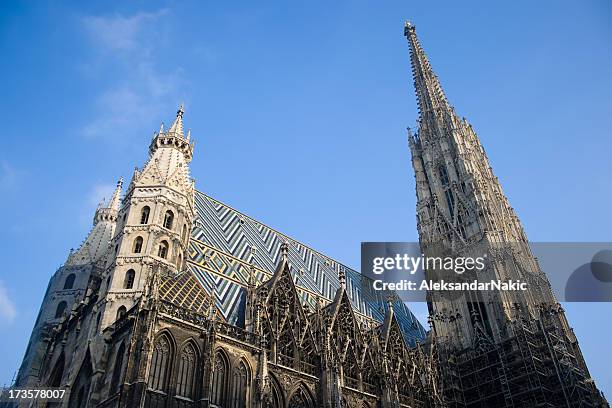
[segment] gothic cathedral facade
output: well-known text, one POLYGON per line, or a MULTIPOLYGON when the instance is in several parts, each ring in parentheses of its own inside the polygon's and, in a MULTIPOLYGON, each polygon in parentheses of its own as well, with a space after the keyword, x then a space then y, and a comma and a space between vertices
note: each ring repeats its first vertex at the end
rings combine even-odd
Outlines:
POLYGON ((429 297, 430 331, 426 331, 402 301, 362 290, 362 276, 356 271, 198 191, 188 169, 195 150, 189 132, 184 132, 182 105, 168 130, 162 125, 151 141, 148 161, 135 171, 124 193, 122 179, 110 200, 98 206, 90 234, 51 278, 16 381, 18 387, 57 387, 66 389, 66 399, 47 406, 78 407, 214 407, 231 408, 382 407, 599 407, 608 405, 590 377, 576 338, 528 246, 521 224, 504 195, 474 130, 449 104, 417 38, 413 24, 405 24, 420 115, 418 131, 408 137, 416 181, 418 230, 423 253, 441 247, 464 252, 485 251, 494 258, 492 276, 510 277, 519 273, 527 275, 535 288, 523 297, 508 298, 502 293, 449 300, 429 297))

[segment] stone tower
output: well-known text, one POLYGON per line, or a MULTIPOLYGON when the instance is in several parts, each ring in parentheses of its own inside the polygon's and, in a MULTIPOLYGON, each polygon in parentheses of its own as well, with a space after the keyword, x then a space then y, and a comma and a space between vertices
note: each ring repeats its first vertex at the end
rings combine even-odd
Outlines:
POLYGON ((184 133, 183 124, 184 107, 181 105, 173 122, 169 129, 165 130, 162 122, 159 132, 155 133, 149 148, 149 159, 141 170, 135 170, 118 215, 117 227, 111 243, 113 253, 109 257, 103 279, 102 291, 105 295, 101 302, 101 329, 112 323, 134 305, 136 300, 143 294, 148 280, 155 272, 176 274, 185 267, 185 261, 188 256, 187 247, 194 218, 194 183, 189 174, 189 163, 192 159, 194 146, 190 139, 190 132, 184 133))
MULTIPOLYGON (((416 35, 415 27, 407 21, 404 32, 409 43, 411 64, 420 116, 416 135, 409 130, 409 143, 415 175, 417 199, 417 222, 421 249, 425 256, 486 257, 485 268, 476 275, 479 281, 510 280, 528 282, 528 291, 464 291, 458 297, 431 291, 427 296, 434 344, 441 356, 439 369, 450 406, 538 406, 543 401, 554 406, 574 406, 573 400, 579 394, 587 406, 600 406, 599 395, 590 377, 576 338, 565 317, 563 310, 552 292, 548 280, 531 251, 523 227, 504 194, 475 131, 465 119, 461 119, 450 105, 416 35), (508 368, 517 361, 529 368, 508 368), (529 375, 518 378, 526 371, 529 375), (536 357, 526 359, 526 354, 536 357)), ((434 277, 432 271, 425 271, 429 278, 434 277)))
POLYGON ((513 296, 509 292, 467 293, 464 297, 443 302, 432 301, 429 311, 436 321, 434 325, 437 335, 465 348, 472 344, 475 317, 491 337, 498 339, 504 334, 506 323, 524 313, 537 317, 540 304, 556 304, 547 279, 540 269, 528 245, 526 236, 519 220, 504 194, 497 178, 493 173, 485 152, 471 125, 464 119, 460 119, 448 102, 437 78, 417 38, 414 26, 407 22, 405 33, 410 45, 410 55, 420 115, 417 134, 413 135, 409 128, 409 142, 416 181, 418 231, 422 248, 426 252, 443 249, 457 256, 488 256, 488 262, 483 279, 520 280, 529 282, 530 291, 513 296), (450 323, 449 317, 461 316, 450 323))
POLYGON ((55 273, 50 280, 36 321, 27 348, 16 382, 18 386, 33 385, 37 380, 41 364, 47 345, 44 338, 48 329, 66 318, 77 304, 84 299, 90 278, 93 274, 100 274, 104 271, 111 240, 114 234, 120 203, 120 197, 123 181, 120 179, 112 196, 107 205, 103 199, 95 212, 92 229, 77 251, 71 251, 65 263, 55 273))

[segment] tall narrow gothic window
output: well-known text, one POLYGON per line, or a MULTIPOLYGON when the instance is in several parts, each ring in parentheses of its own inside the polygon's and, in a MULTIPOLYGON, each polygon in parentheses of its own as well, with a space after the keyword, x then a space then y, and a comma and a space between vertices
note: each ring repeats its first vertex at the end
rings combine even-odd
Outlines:
POLYGON ((65 281, 63 289, 65 290, 68 289, 72 289, 74 284, 75 278, 75 274, 72 274, 68 275, 65 281))
POLYGON ((154 390, 166 391, 169 376, 172 353, 172 347, 169 340, 166 335, 161 335, 155 342, 154 350, 151 362, 151 366, 148 383, 149 387, 154 390))
POLYGON ((126 272, 124 283, 124 288, 127 289, 132 289, 133 287, 135 276, 135 271, 132 269, 131 269, 126 272))
POLYGON ((163 227, 168 229, 172 229, 174 216, 173 212, 169 210, 167 210, 164 217, 163 227))
POLYGON ((149 219, 150 211, 150 207, 146 206, 142 208, 141 215, 140 224, 147 224, 149 219))
POLYGON ((116 319, 118 320, 123 317, 126 313, 126 309, 127 310, 125 306, 120 306, 122 307, 119 307, 117 312, 116 319))
POLYGON ((440 180, 443 186, 447 186, 449 183, 449 179, 447 171, 445 166, 442 165, 438 168, 440 180))
POLYGON ((178 369, 178 374, 176 388, 176 394, 183 397, 194 399, 195 369, 197 365, 197 356, 195 348, 192 344, 187 344, 183 349, 181 353, 178 369))
POLYGON ((57 306, 55 316, 55 318, 58 318, 62 316, 63 315, 66 308, 67 304, 65 301, 61 301, 57 306))
POLYGON ((282 394, 280 391, 280 387, 274 379, 272 379, 270 383, 271 393, 272 398, 271 405, 272 408, 283 408, 284 404, 284 402, 282 398, 282 394))
POLYGON ((168 255, 168 253, 169 245, 167 241, 166 242, 165 240, 160 243, 158 251, 158 257, 166 259, 168 255))
POLYGON ((125 351, 124 343, 121 343, 116 355, 112 378, 111 381, 111 392, 115 392, 119 390, 120 381, 122 373, 123 360, 125 351))
POLYGON ((228 374, 229 365, 228 365, 227 361, 221 352, 217 352, 214 361, 212 377, 212 385, 211 402, 216 405, 220 406, 224 406, 226 397, 228 374))
POLYGON ((183 225, 182 230, 181 236, 183 241, 187 240, 186 239, 187 231, 187 225, 183 225))
POLYGON ((231 408, 246 408, 247 402, 250 378, 250 372, 246 364, 242 361, 234 373, 232 385, 231 398, 231 408))
POLYGON ((56 363, 50 376, 47 385, 50 387, 60 387, 63 376, 64 369, 65 359, 63 351, 56 363))
POLYGON ((449 189, 445 191, 445 196, 449 210, 451 214, 454 212, 455 199, 453 194, 451 190, 449 189))
POLYGON ((143 244, 143 238, 139 236, 135 239, 133 247, 133 253, 141 253, 143 244))

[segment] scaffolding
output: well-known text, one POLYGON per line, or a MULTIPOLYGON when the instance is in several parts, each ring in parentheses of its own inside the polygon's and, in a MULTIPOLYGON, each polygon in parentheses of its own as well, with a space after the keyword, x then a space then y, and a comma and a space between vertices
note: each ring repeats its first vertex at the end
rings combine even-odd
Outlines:
POLYGON ((558 330, 559 326, 552 321, 547 322, 540 320, 523 320, 510 323, 511 333, 504 339, 496 343, 492 341, 482 342, 464 350, 445 349, 441 344, 438 363, 446 405, 450 408, 551 408, 557 407, 582 408, 609 407, 605 399, 595 387, 581 359, 577 357, 574 345, 558 330))

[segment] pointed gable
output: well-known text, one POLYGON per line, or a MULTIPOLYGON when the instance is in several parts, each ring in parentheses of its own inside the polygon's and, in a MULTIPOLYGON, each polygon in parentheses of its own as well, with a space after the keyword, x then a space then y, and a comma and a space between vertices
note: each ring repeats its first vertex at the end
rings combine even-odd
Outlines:
POLYGON ((262 330, 269 341, 275 342, 281 361, 285 365, 290 365, 291 360, 299 356, 309 364, 313 365, 317 363, 318 348, 311 327, 311 323, 305 312, 293 280, 287 256, 287 243, 281 245, 281 259, 273 276, 256 290, 256 296, 262 307, 262 330))
POLYGON ((372 382, 376 375, 373 357, 369 345, 364 339, 363 332, 354 312, 352 305, 344 287, 340 287, 337 291, 333 302, 323 309, 324 319, 327 323, 326 334, 329 338, 332 355, 342 366, 346 385, 353 388, 357 388, 360 377, 363 382, 372 382))

